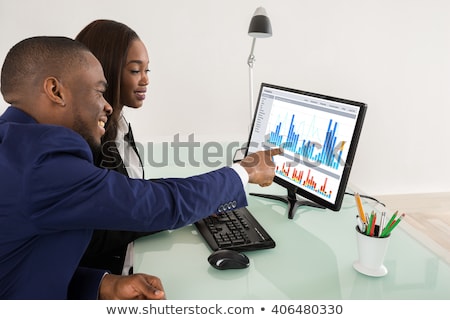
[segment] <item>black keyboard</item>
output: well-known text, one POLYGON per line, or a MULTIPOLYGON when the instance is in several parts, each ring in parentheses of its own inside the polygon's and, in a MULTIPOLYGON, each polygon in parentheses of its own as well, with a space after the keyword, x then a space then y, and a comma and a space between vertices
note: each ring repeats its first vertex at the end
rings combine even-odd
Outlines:
POLYGON ((239 251, 248 251, 271 248, 275 248, 275 242, 248 210, 246 207, 222 213, 215 216, 210 216, 195 223, 195 225, 202 236, 213 251, 220 249, 229 249, 239 251))

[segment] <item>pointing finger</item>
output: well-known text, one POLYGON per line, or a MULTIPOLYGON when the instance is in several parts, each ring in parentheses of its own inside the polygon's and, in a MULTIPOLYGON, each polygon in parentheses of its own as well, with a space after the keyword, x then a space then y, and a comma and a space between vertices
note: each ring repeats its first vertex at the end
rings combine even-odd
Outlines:
POLYGON ((278 155, 282 153, 283 153, 283 149, 281 147, 279 148, 271 149, 270 152, 270 156, 273 156, 278 155))

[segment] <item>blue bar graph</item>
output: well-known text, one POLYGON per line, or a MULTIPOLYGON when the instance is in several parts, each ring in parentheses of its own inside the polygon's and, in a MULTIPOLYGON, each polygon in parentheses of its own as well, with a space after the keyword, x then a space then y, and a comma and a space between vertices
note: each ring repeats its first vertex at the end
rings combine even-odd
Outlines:
POLYGON ((286 135, 281 135, 283 123, 279 121, 274 130, 269 133, 268 143, 278 146, 282 146, 286 150, 290 151, 308 160, 337 170, 341 160, 345 144, 344 140, 337 144, 337 135, 338 123, 330 119, 329 121, 327 130, 324 134, 323 145, 317 142, 305 139, 301 140, 300 134, 296 130, 294 123, 295 119, 295 115, 292 115, 289 127, 286 135))

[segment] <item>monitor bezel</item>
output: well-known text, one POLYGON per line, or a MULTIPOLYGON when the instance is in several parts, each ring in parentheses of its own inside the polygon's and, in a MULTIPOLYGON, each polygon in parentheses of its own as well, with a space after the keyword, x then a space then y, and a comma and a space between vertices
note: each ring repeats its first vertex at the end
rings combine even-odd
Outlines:
POLYGON ((367 109, 367 104, 365 103, 353 100, 307 91, 262 82, 260 88, 259 93, 247 143, 246 156, 249 154, 249 146, 251 145, 253 132, 259 110, 260 101, 264 88, 269 88, 294 93, 296 93, 322 99, 351 105, 359 108, 358 114, 348 153, 346 157, 341 179, 337 193, 335 202, 333 203, 317 196, 312 193, 297 186, 275 175, 274 182, 292 192, 294 192, 300 196, 333 211, 339 211, 341 208, 344 196, 347 188, 350 175, 360 138, 367 109))

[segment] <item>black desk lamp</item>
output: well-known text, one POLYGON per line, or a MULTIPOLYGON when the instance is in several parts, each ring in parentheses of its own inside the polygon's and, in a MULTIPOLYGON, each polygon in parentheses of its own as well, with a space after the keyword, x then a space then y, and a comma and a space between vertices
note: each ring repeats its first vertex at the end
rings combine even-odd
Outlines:
POLYGON ((247 63, 249 67, 249 79, 250 101, 250 123, 252 122, 253 116, 254 101, 253 96, 253 66, 255 61, 254 50, 256 38, 266 38, 272 36, 272 29, 270 20, 267 15, 266 10, 262 7, 258 7, 255 12, 252 18, 249 26, 248 35, 253 37, 252 45, 251 50, 247 63))
MULTIPOLYGON (((249 77, 250 109, 250 113, 249 132, 251 129, 251 125, 253 118, 254 99, 253 96, 253 66, 255 61, 254 50, 255 46, 256 38, 266 38, 272 36, 272 29, 270 20, 267 15, 266 10, 262 7, 258 7, 255 11, 250 23, 248 33, 249 36, 253 37, 252 45, 250 54, 248 58, 247 63, 249 67, 249 77)), ((233 162, 237 162, 241 160, 245 157, 247 146, 236 150, 236 151, 233 157, 233 162)))

